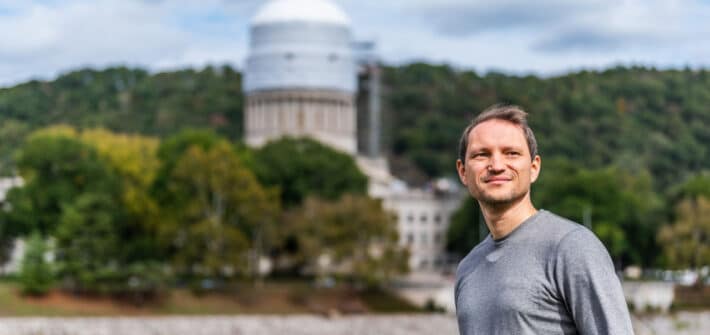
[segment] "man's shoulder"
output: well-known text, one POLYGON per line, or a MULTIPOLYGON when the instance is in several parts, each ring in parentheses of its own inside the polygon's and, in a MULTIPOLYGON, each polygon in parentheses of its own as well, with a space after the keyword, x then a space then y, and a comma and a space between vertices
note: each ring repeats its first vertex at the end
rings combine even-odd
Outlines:
POLYGON ((576 243, 581 247, 590 243, 595 244, 598 240, 593 232, 585 226, 551 212, 541 209, 535 218, 535 222, 527 228, 525 237, 526 241, 524 248, 538 255, 546 255, 544 258, 548 260, 554 259, 555 255, 572 245, 572 249, 576 243))
POLYGON ((603 244, 593 232, 585 226, 564 218, 553 213, 546 211, 547 220, 541 220, 540 226, 550 241, 549 245, 554 247, 555 257, 564 256, 563 258, 578 261, 578 257, 595 257, 599 255, 605 255, 608 259, 608 253, 603 244))
POLYGON ((547 210, 540 210, 536 219, 536 226, 534 230, 537 235, 544 237, 552 242, 559 242, 569 234, 575 231, 582 230, 586 230, 586 227, 569 219, 565 218, 547 210))

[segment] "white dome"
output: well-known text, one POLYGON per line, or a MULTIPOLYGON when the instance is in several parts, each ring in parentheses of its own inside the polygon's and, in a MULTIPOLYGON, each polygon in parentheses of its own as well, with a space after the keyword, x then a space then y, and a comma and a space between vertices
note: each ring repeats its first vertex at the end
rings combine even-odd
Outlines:
POLYGON ((340 25, 349 26, 350 21, 346 14, 336 5, 328 0, 272 0, 263 6, 252 19, 252 25, 257 25, 273 23, 300 21, 310 22, 329 23, 340 25))

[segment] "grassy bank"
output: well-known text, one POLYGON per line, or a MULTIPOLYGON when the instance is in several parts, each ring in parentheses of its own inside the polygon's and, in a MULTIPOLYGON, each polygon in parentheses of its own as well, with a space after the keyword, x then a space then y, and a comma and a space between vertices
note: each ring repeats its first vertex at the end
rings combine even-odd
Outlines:
POLYGON ((140 305, 133 304, 106 297, 88 297, 76 296, 57 290, 52 290, 48 295, 41 297, 30 297, 21 295, 18 287, 14 282, 0 282, 0 316, 59 316, 166 315, 265 314, 293 314, 314 313, 318 314, 341 313, 345 314, 368 313, 408 313, 421 311, 390 293, 381 291, 360 292, 345 286, 337 286, 333 288, 316 288, 305 282, 291 282, 265 283, 258 286, 251 284, 236 285, 232 289, 217 293, 207 293, 196 295, 186 289, 174 289, 163 298, 140 305))

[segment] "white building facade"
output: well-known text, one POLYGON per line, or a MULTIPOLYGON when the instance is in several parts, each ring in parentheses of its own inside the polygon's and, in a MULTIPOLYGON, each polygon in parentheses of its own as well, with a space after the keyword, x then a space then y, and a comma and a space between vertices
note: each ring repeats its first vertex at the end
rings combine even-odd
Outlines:
POLYGON ((445 192, 427 191, 419 189, 413 189, 402 192, 393 192, 383 199, 384 206, 396 214, 400 245, 407 247, 410 252, 409 268, 413 270, 425 272, 437 272, 450 268, 453 262, 446 251, 446 238, 451 216, 459 207, 462 199, 459 192, 445 192))

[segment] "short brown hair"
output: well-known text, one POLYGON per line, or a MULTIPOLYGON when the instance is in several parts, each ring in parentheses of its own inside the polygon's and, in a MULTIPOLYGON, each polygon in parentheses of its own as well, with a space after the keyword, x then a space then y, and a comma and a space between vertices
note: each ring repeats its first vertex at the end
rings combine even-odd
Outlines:
POLYGON ((489 120, 496 119, 510 122, 520 127, 524 133, 532 160, 538 154, 537 149, 537 143, 533 132, 527 122, 527 114, 523 109, 515 105, 497 104, 487 108, 476 117, 464 130, 459 143, 459 158, 464 164, 468 141, 468 137, 472 129, 479 124, 489 120))

